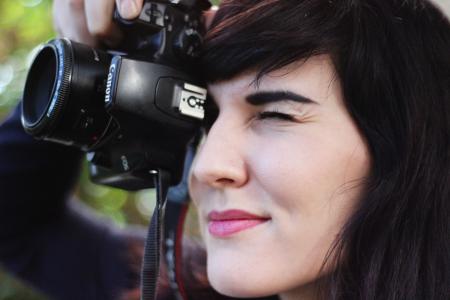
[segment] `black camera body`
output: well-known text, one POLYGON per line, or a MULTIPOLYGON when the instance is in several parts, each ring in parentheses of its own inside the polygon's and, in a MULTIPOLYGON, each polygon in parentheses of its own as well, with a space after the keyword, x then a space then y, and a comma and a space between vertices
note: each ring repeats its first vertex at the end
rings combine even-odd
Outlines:
POLYGON ((198 131, 203 117, 207 91, 196 73, 195 63, 201 47, 203 28, 201 23, 202 11, 211 7, 208 0, 156 0, 146 1, 139 17, 130 21, 123 20, 116 12, 115 18, 123 30, 126 37, 121 46, 120 53, 95 49, 64 39, 53 40, 43 46, 37 55, 28 74, 23 97, 22 122, 26 131, 37 138, 75 146, 87 152, 91 177, 94 182, 128 190, 135 190, 153 187, 152 175, 155 170, 163 169, 170 173, 172 185, 178 183, 182 175, 186 146, 198 131))

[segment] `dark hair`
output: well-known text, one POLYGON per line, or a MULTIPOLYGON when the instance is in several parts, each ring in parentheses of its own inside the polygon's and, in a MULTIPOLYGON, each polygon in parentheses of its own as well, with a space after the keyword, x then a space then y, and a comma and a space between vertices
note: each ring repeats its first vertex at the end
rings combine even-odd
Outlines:
POLYGON ((323 299, 450 299, 450 61, 450 25, 443 13, 427 1, 410 0, 224 0, 206 36, 202 64, 207 81, 212 82, 229 79, 247 70, 255 70, 260 78, 269 72, 297 61, 321 54, 330 55, 342 86, 346 106, 367 142, 372 157, 372 168, 365 193, 356 211, 343 228, 328 257, 328 262, 334 262, 334 270, 321 290, 323 299))

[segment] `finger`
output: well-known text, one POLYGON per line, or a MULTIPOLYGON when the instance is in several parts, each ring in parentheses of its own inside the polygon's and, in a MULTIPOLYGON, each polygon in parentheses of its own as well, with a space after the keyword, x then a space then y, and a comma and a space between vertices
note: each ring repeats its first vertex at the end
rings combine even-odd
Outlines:
POLYGON ((116 3, 120 14, 122 18, 127 19, 133 19, 139 16, 140 13, 142 9, 143 4, 143 0, 116 0, 116 3))
POLYGON ((85 10, 87 25, 90 34, 96 38, 108 43, 113 44, 117 43, 121 38, 121 33, 117 26, 113 21, 114 4, 114 0, 85 0, 85 10))
POLYGON ((95 47, 96 41, 90 34, 87 27, 84 9, 84 0, 53 0, 53 21, 55 30, 58 34, 59 37, 65 37, 75 41, 87 44, 95 47), (71 19, 70 23, 66 22, 71 19))
POLYGON ((216 13, 218 9, 218 6, 214 6, 210 9, 208 10, 203 13, 204 19, 205 28, 207 29, 209 28, 216 13))

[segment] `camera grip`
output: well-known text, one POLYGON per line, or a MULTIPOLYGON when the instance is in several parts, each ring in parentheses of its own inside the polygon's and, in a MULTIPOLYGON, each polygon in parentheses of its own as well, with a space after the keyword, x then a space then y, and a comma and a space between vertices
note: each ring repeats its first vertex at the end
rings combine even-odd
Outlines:
POLYGON ((138 17, 134 19, 126 19, 122 18, 119 12, 117 7, 115 7, 114 14, 113 18, 116 23, 123 26, 128 27, 135 24, 143 23, 149 25, 164 26, 164 11, 159 8, 162 6, 171 5, 184 11, 197 11, 199 12, 208 10, 212 5, 209 0, 166 0, 161 1, 149 0, 145 0, 143 3, 142 9, 138 17))
POLYGON ((132 52, 137 55, 146 56, 150 53, 155 53, 157 57, 170 57, 179 56, 180 60, 188 59, 195 56, 201 42, 201 36, 204 30, 202 25, 203 11, 211 7, 211 3, 207 0, 173 0, 155 1, 148 0, 143 3, 142 9, 138 17, 130 20, 122 18, 116 6, 113 18, 124 33, 125 38, 119 46, 117 50, 128 52, 132 52))

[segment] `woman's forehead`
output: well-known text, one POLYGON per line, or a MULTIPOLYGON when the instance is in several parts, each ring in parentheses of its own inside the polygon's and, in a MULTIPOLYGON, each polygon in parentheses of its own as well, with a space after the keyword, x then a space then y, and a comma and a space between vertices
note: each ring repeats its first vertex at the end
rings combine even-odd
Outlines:
POLYGON ((273 91, 292 90, 302 92, 307 98, 324 98, 329 89, 337 79, 336 72, 329 56, 325 55, 311 57, 306 60, 298 61, 282 68, 266 74, 258 78, 258 70, 248 70, 239 74, 231 79, 219 81, 208 85, 208 91, 210 96, 220 105, 221 101, 232 101, 232 99, 241 99, 251 93, 262 91, 273 91))

